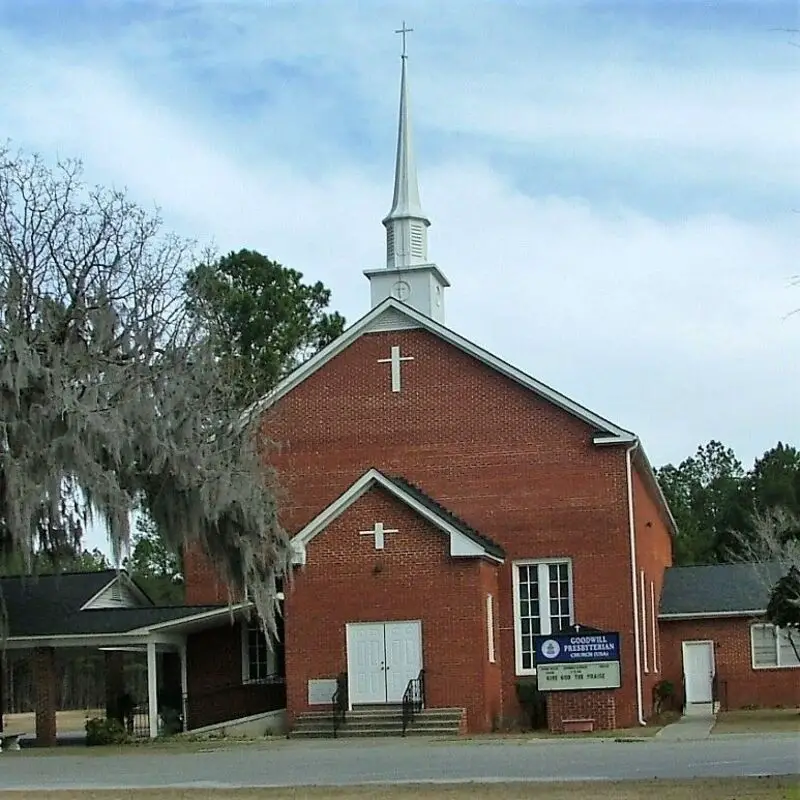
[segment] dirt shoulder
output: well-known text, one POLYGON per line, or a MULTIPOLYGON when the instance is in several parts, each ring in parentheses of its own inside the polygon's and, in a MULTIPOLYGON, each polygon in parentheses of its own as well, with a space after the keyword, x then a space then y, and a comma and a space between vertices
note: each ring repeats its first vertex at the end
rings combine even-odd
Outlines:
POLYGON ((322 798, 333 800, 444 800, 522 800, 529 797, 541 800, 697 800, 800 800, 800 780, 797 776, 790 778, 773 777, 765 778, 706 779, 675 781, 636 781, 548 784, 537 783, 430 785, 295 788, 229 790, 193 788, 189 789, 92 791, 56 791, 50 792, 0 791, 1 800, 316 800, 322 798))
POLYGON ((720 734, 775 733, 800 733, 800 709, 768 709, 720 712, 717 717, 717 721, 712 730, 712 735, 720 734))

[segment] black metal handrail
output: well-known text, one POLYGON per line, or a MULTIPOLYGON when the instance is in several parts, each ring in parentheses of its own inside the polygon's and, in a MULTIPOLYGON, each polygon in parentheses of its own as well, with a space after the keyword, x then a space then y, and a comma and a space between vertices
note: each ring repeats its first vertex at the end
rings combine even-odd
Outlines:
POLYGON ((333 708, 332 715, 333 735, 336 739, 339 728, 346 722, 346 717, 348 705, 348 677, 346 672, 342 672, 337 676, 336 683, 336 689, 332 696, 332 702, 333 708))
POLYGON ((686 700, 686 677, 684 672, 682 675, 681 696, 681 700, 680 711, 681 715, 685 715, 687 703, 686 700))
POLYGON ((414 714, 422 710, 424 703, 424 670, 421 669, 416 679, 411 679, 408 684, 403 696, 402 705, 402 735, 405 736, 408 727, 413 721, 414 714))

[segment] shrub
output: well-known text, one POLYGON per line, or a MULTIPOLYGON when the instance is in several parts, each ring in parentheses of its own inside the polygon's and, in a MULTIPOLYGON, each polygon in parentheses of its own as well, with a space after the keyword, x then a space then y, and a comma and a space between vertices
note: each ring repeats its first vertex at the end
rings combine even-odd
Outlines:
POLYGON ((519 702, 527 717, 531 730, 547 727, 546 695, 538 689, 535 678, 530 679, 521 679, 516 682, 516 691, 519 702))
POLYGON ((653 687, 654 707, 656 715, 661 714, 667 704, 671 702, 675 696, 675 688, 673 683, 668 680, 661 680, 653 687))
POLYGON ((87 720, 85 725, 87 746, 91 746, 114 745, 123 744, 129 741, 129 737, 122 723, 116 719, 95 717, 87 720))

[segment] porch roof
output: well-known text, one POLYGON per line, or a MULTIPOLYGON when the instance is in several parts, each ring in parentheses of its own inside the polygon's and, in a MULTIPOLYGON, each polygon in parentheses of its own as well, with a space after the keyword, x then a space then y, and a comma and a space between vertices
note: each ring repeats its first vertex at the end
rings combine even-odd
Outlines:
POLYGON ((115 569, 95 572, 0 577, 0 590, 8 622, 7 634, 10 641, 17 639, 123 634, 229 607, 226 605, 188 606, 154 606, 148 598, 145 605, 129 607, 84 608, 88 600, 109 585, 119 574, 115 569))
POLYGON ((671 567, 666 571, 662 591, 659 618, 671 619, 723 616, 745 616, 763 614, 766 610, 771 589, 786 571, 779 562, 723 564, 671 567))
POLYGON ((21 614, 9 614, 10 630, 10 638, 45 637, 83 635, 122 634, 148 628, 161 623, 175 621, 187 617, 227 608, 227 606, 208 606, 154 607, 97 609, 85 610, 61 616, 38 617, 28 612, 21 614))

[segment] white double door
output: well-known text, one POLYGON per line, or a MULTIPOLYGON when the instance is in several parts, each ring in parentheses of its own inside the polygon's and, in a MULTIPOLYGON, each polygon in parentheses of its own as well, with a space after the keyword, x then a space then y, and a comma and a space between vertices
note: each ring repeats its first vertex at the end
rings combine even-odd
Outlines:
POLYGON ((409 681, 417 678, 422 666, 421 622, 417 621, 408 622, 358 623, 348 624, 346 633, 349 683, 349 699, 350 705, 400 703, 409 681))

